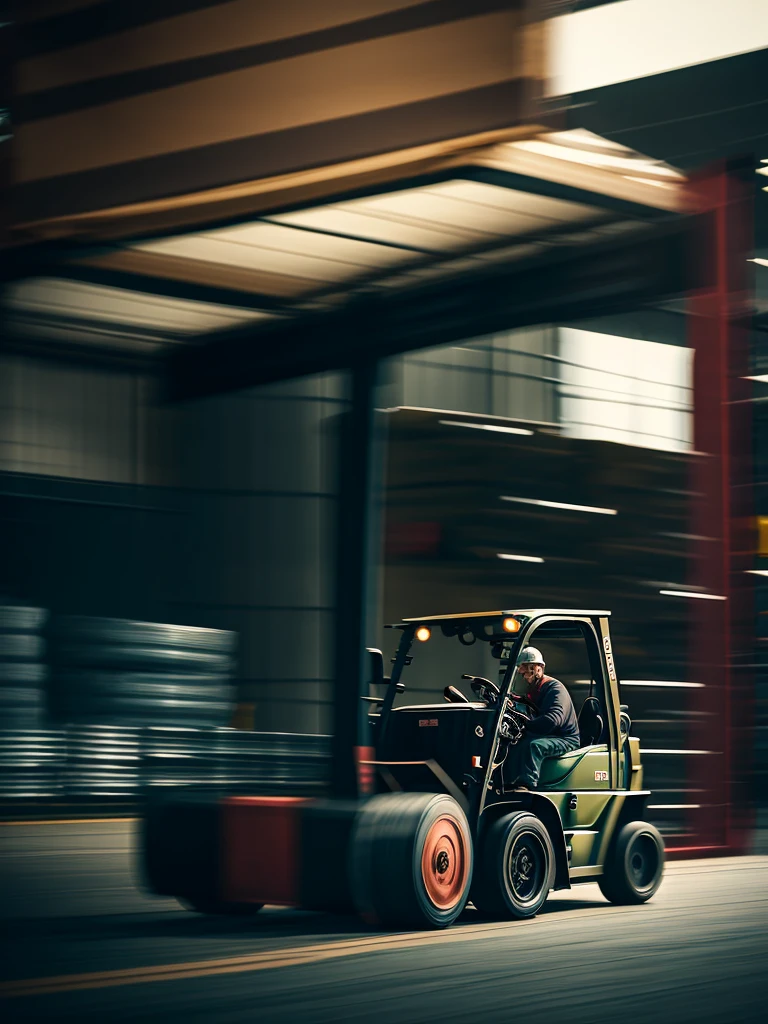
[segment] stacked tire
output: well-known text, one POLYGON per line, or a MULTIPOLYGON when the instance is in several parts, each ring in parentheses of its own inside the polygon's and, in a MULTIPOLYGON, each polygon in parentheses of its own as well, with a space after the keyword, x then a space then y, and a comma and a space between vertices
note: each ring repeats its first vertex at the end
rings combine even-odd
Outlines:
POLYGON ((142 770, 142 730, 129 727, 101 725, 71 725, 61 730, 65 740, 65 759, 63 771, 63 788, 68 798, 77 801, 136 801, 143 785, 142 770))
POLYGON ((55 620, 50 631, 50 656, 52 672, 48 701, 52 717, 58 723, 123 727, 161 726, 199 728, 226 726, 231 718, 234 693, 232 683, 236 634, 221 630, 118 619, 65 616, 55 620))
POLYGON ((46 675, 45 658, 45 641, 41 635, 47 616, 45 609, 10 605, 0 606, 0 729, 38 729, 43 725, 45 703, 44 690, 46 675))
POLYGON ((41 634, 47 619, 47 613, 44 609, 19 605, 0 605, 0 799, 31 799, 55 795, 60 787, 60 768, 62 756, 61 735, 45 729, 45 642, 41 634))
POLYGON ((220 736, 235 731, 226 729, 198 729, 163 727, 151 727, 142 731, 142 784, 146 787, 215 785, 223 780, 220 750, 220 736))
POLYGON ((66 755, 65 738, 60 730, 33 729, 17 730, 0 729, 0 801, 33 801, 58 797, 63 793, 64 775, 63 767, 66 755))
POLYGON ((233 790, 258 786, 262 792, 278 793, 287 789, 297 795, 307 795, 325 790, 330 779, 331 747, 330 737, 323 735, 280 733, 264 733, 235 730, 220 730, 218 744, 222 780, 233 790))

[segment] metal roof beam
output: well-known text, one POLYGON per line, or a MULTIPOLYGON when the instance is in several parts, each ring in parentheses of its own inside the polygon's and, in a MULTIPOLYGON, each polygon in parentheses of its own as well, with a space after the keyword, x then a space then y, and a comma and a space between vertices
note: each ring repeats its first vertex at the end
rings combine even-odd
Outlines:
POLYGON ((536 259, 523 266, 504 265, 387 294, 359 295, 335 312, 303 316, 256 330, 251 326, 202 335, 182 351, 171 354, 166 366, 166 398, 175 402, 310 374, 344 369, 366 361, 531 324, 568 321, 623 310, 631 310, 686 291, 692 284, 691 235, 694 218, 684 218, 627 239, 616 239, 536 259))
POLYGON ((136 292, 188 301, 213 304, 250 310, 262 310, 266 312, 286 311, 289 307, 274 296, 173 278, 86 264, 65 264, 55 270, 55 276, 63 279, 130 290, 136 292))

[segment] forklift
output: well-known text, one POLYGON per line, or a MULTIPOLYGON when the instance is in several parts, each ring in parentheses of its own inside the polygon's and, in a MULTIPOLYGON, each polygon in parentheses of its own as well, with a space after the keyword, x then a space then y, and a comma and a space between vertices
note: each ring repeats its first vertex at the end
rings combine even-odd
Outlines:
POLYGON ((267 903, 358 914, 371 925, 384 928, 442 928, 454 923, 470 900, 482 915, 496 919, 525 919, 539 912, 550 891, 596 881, 606 899, 615 904, 642 904, 653 896, 662 881, 665 845, 656 827, 644 820, 649 791, 643 789, 639 739, 632 735, 628 709, 621 702, 610 637, 608 611, 541 608, 407 618, 389 628, 400 632, 390 677, 385 677, 383 652, 370 648, 369 719, 372 741, 359 766, 368 791, 358 800, 188 792, 148 800, 142 824, 142 868, 146 886, 155 893, 175 896, 192 909, 206 913, 253 913, 267 903), (520 792, 505 766, 537 707, 525 692, 516 669, 520 650, 534 643, 554 656, 578 713, 579 748, 544 759, 537 789, 520 792), (458 685, 462 657, 475 668, 496 665, 497 682, 473 671, 460 673, 471 695, 458 685), (411 689, 428 699, 411 704, 404 695, 411 689))

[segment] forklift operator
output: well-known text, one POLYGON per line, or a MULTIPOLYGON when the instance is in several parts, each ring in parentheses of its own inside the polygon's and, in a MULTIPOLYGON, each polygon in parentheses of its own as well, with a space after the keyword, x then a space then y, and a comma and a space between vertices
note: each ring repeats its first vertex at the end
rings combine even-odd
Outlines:
POLYGON ((527 684, 527 695, 539 710, 526 725, 524 735, 516 745, 510 746, 508 757, 512 770, 513 785, 516 791, 526 791, 537 788, 542 760, 549 756, 560 756, 579 747, 580 743, 578 720, 571 697, 562 682, 544 674, 545 663, 540 651, 533 647, 526 647, 520 652, 515 665, 527 684))

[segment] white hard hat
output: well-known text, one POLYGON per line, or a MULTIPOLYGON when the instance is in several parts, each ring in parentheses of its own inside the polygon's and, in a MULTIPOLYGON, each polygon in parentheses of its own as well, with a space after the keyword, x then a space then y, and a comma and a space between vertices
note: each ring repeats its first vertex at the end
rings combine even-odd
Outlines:
POLYGON ((529 646, 522 649, 516 661, 516 667, 526 664, 537 664, 545 665, 544 659, 540 651, 536 647, 529 646))

